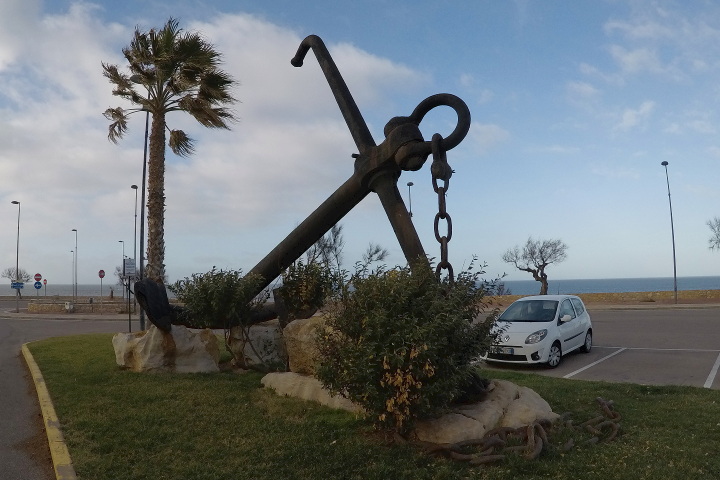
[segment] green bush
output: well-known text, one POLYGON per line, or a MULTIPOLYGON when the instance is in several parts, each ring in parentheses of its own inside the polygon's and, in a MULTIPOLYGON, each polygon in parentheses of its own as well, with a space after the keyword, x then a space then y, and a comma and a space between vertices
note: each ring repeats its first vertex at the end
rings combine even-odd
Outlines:
POLYGON ((361 271, 352 277, 328 314, 327 327, 318 334, 320 362, 316 375, 326 388, 349 399, 365 408, 374 423, 381 428, 390 428, 402 434, 411 429, 415 420, 439 415, 457 398, 463 394, 463 386, 476 380, 472 363, 492 342, 490 331, 494 321, 492 315, 484 321, 476 321, 487 306, 483 303, 484 283, 478 280, 483 271, 472 272, 472 263, 468 270, 460 273, 452 287, 447 280, 438 281, 428 264, 420 264, 412 268, 380 269, 367 275, 361 271))
POLYGON ((261 282, 260 276, 250 275, 244 276, 241 270, 217 270, 214 266, 211 271, 193 275, 180 280, 168 287, 184 305, 185 309, 186 324, 190 324, 193 328, 228 328, 232 326, 243 324, 243 319, 267 299, 267 294, 253 301, 252 293, 261 282))

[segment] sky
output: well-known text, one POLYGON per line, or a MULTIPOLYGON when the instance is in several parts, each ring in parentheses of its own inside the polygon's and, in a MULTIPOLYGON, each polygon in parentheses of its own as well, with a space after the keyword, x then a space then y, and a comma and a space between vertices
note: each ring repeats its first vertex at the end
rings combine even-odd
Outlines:
MULTIPOLYGON (((141 185, 144 131, 143 113, 130 117, 128 134, 116 145, 107 140, 108 121, 101 114, 109 107, 127 107, 102 75, 102 61, 127 71, 122 49, 129 44, 135 29, 161 28, 172 15, 184 30, 199 32, 223 54, 223 69, 237 80, 233 110, 238 119, 230 131, 205 129, 184 113, 168 115, 168 127, 185 130, 196 142, 196 153, 187 159, 166 153, 166 268, 170 282, 213 268, 249 270, 352 174, 355 145, 313 54, 300 69, 289 64, 303 38, 314 33, 325 41, 377 143, 382 143, 384 123, 396 116, 409 115, 425 97, 449 92, 463 99, 472 113, 472 128, 462 143, 446 154, 454 173, 446 196, 454 229, 447 253, 457 273, 476 257, 490 279, 505 273, 508 280, 531 280, 531 276, 502 261, 503 252, 529 239, 561 239, 568 247, 566 261, 547 267, 550 279, 665 277, 673 275, 673 252, 667 179, 670 186, 678 276, 720 275, 720 252, 710 251, 708 221, 720 214, 720 4, 713 1, 555 0, 475 1, 385 0, 351 1, 139 0, 116 1, 2 0, 0 10, 0 270, 18 264, 31 274, 40 273, 50 284, 72 284, 73 251, 77 249, 78 283, 96 284, 100 268, 109 273, 139 246, 135 185, 141 185)), ((344 265, 350 269, 372 242, 389 250, 388 266, 406 263, 377 196, 373 192, 341 221, 344 229, 344 265)), ((440 258, 432 226, 438 206, 427 161, 421 170, 403 173, 397 182, 428 256, 440 258)), ((419 126, 426 141, 436 132, 446 136, 455 128, 455 114, 445 106, 431 111, 419 126)))

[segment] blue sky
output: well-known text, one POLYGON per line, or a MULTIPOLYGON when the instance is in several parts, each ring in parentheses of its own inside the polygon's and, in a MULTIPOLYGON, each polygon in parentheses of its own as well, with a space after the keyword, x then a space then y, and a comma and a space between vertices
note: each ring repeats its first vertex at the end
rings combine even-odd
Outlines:
MULTIPOLYGON (((171 281, 216 267, 249 270, 353 173, 351 155, 356 149, 314 56, 298 69, 289 62, 305 35, 319 34, 328 46, 378 144, 384 124, 393 116, 408 115, 421 100, 434 93, 451 92, 466 101, 474 118, 468 137, 447 156, 455 171, 446 202, 454 226, 448 254, 457 271, 475 255, 486 264, 489 278, 506 272, 512 281, 531 278, 501 261, 503 252, 529 238, 560 238, 569 246, 567 260, 548 269, 550 279, 672 276, 672 245, 664 160, 669 164, 679 276, 719 275, 720 253, 708 250, 708 220, 720 214, 720 117, 720 5, 710 1, 407 1, 126 1, 4 0, 0 6, 0 189, 1 207, 0 267, 15 266, 17 208, 10 201, 21 201, 20 266, 55 283, 70 283, 76 228, 78 232, 78 281, 96 283, 98 269, 112 271, 120 262, 123 239, 126 254, 132 255, 135 193, 129 185, 141 183, 143 117, 132 118, 126 138, 118 146, 108 142, 104 109, 121 104, 102 75, 101 61, 124 65, 120 49, 129 44, 134 28, 161 27, 172 14, 185 29, 199 31, 224 54, 224 68, 239 81, 235 111, 240 120, 231 131, 207 131, 181 114, 167 118, 172 128, 182 128, 197 140, 195 156, 185 160, 167 153, 166 264, 171 281)), ((345 218, 345 265, 352 266, 371 241, 390 250, 389 264, 405 262, 377 197, 372 194, 345 218)), ((437 202, 432 188, 428 162, 419 172, 403 172, 398 184, 406 204, 410 180, 414 222, 428 254, 440 256, 432 229, 437 202)), ((426 140, 436 132, 446 135, 454 128, 454 113, 437 109, 420 124, 426 140)))

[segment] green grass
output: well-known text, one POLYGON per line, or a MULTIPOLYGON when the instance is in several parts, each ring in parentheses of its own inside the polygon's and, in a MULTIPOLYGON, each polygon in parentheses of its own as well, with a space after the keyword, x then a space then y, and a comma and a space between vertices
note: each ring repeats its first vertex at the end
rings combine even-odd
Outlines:
POLYGON ((594 397, 614 400, 616 410, 622 414, 622 436, 614 442, 577 448, 568 453, 548 452, 532 463, 515 458, 495 466, 475 467, 423 455, 411 447, 391 444, 372 432, 362 419, 300 400, 279 397, 261 388, 261 374, 140 374, 122 371, 115 365, 110 334, 53 338, 28 345, 41 369, 54 402, 78 477, 85 480, 160 479, 214 480, 227 479, 508 479, 660 479, 720 479, 720 391, 685 387, 661 387, 566 380, 510 371, 492 372, 493 378, 504 378, 537 390, 557 412, 571 411, 579 422, 599 414, 594 397))

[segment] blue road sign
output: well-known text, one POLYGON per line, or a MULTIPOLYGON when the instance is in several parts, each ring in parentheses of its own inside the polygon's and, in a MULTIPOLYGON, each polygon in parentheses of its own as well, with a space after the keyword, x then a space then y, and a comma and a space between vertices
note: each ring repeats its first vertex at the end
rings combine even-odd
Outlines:
POLYGON ((41 289, 42 287, 42 283, 40 281, 36 281, 34 284, 35 289, 41 289))
POLYGON ((11 287, 11 288, 16 289, 20 289, 24 288, 24 283, 22 282, 12 282, 11 287))

